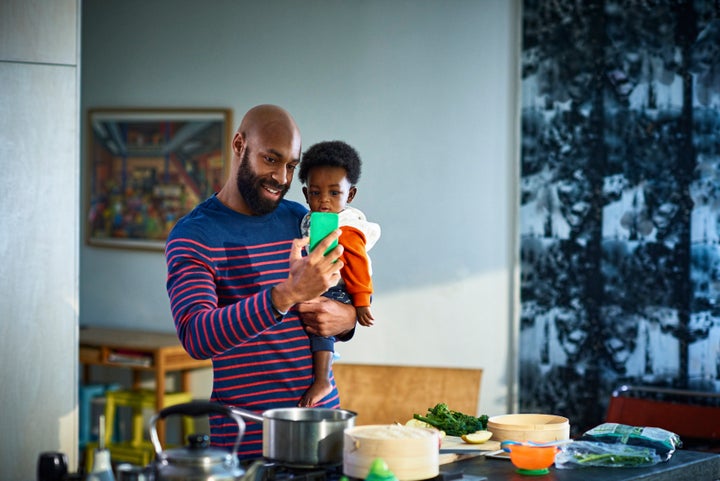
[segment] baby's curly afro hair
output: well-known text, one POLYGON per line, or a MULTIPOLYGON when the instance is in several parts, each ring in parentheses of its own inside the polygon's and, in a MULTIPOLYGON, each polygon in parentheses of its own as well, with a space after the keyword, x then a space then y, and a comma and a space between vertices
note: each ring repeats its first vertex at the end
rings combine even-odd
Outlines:
POLYGON ((309 173, 312 168, 320 166, 341 167, 346 170, 348 180, 352 185, 356 185, 359 181, 361 170, 361 160, 356 150, 345 142, 344 141, 325 141, 317 143, 310 147, 303 155, 300 165, 299 178, 302 183, 306 183, 309 173))

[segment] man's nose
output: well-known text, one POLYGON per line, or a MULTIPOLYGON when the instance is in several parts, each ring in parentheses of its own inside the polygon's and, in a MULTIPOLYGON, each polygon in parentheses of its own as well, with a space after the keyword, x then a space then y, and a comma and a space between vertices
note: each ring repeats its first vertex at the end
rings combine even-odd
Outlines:
POLYGON ((285 165, 279 165, 275 170, 273 174, 273 178, 280 184, 284 185, 288 183, 289 177, 288 171, 285 165))

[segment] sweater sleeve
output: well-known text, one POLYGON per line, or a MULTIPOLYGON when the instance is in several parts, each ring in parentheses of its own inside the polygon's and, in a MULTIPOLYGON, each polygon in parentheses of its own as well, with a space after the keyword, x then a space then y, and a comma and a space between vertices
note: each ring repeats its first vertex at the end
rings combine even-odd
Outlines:
POLYGON ((222 353, 251 339, 283 319, 276 319, 272 306, 269 287, 243 298, 237 302, 221 307, 219 306, 215 280, 215 268, 210 255, 200 246, 186 239, 176 239, 168 243, 166 250, 166 257, 168 270, 167 285, 171 310, 180 342, 192 357, 198 359, 206 359, 222 353))
POLYGON ((346 289, 351 296, 355 307, 365 307, 370 306, 371 297, 373 290, 369 261, 365 248, 365 236, 359 229, 349 226, 343 226, 340 241, 344 248, 344 251, 341 258, 344 263, 341 273, 343 279, 346 285, 346 289))

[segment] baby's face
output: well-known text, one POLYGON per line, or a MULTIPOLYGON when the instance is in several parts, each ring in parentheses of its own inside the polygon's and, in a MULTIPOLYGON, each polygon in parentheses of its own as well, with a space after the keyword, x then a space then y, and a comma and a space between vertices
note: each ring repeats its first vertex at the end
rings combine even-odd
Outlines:
POLYGON ((307 183, 302 189, 310 210, 314 212, 333 212, 338 213, 345 209, 346 204, 351 202, 356 192, 356 187, 352 186, 347 178, 347 174, 345 169, 341 167, 320 166, 314 167, 308 172, 307 183))

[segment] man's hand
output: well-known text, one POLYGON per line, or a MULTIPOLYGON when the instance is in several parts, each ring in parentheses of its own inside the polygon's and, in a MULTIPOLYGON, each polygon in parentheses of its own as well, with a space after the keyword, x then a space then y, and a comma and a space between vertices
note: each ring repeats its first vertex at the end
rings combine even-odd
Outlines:
POLYGON ((302 255, 302 249, 308 245, 309 241, 307 237, 294 240, 290 254, 288 279, 273 287, 271 294, 273 304, 277 310, 285 312, 297 303, 314 299, 339 282, 340 278, 340 271, 344 264, 339 259, 343 252, 343 248, 340 244, 325 255, 322 255, 332 243, 339 238, 342 230, 338 229, 324 238, 311 253, 304 257, 302 255))
POLYGON ((325 337, 332 336, 339 336, 348 332, 354 329, 356 321, 356 313, 355 309, 351 304, 347 304, 324 297, 317 297, 315 299, 297 304, 296 308, 302 320, 306 326, 307 331, 313 334, 325 337))

